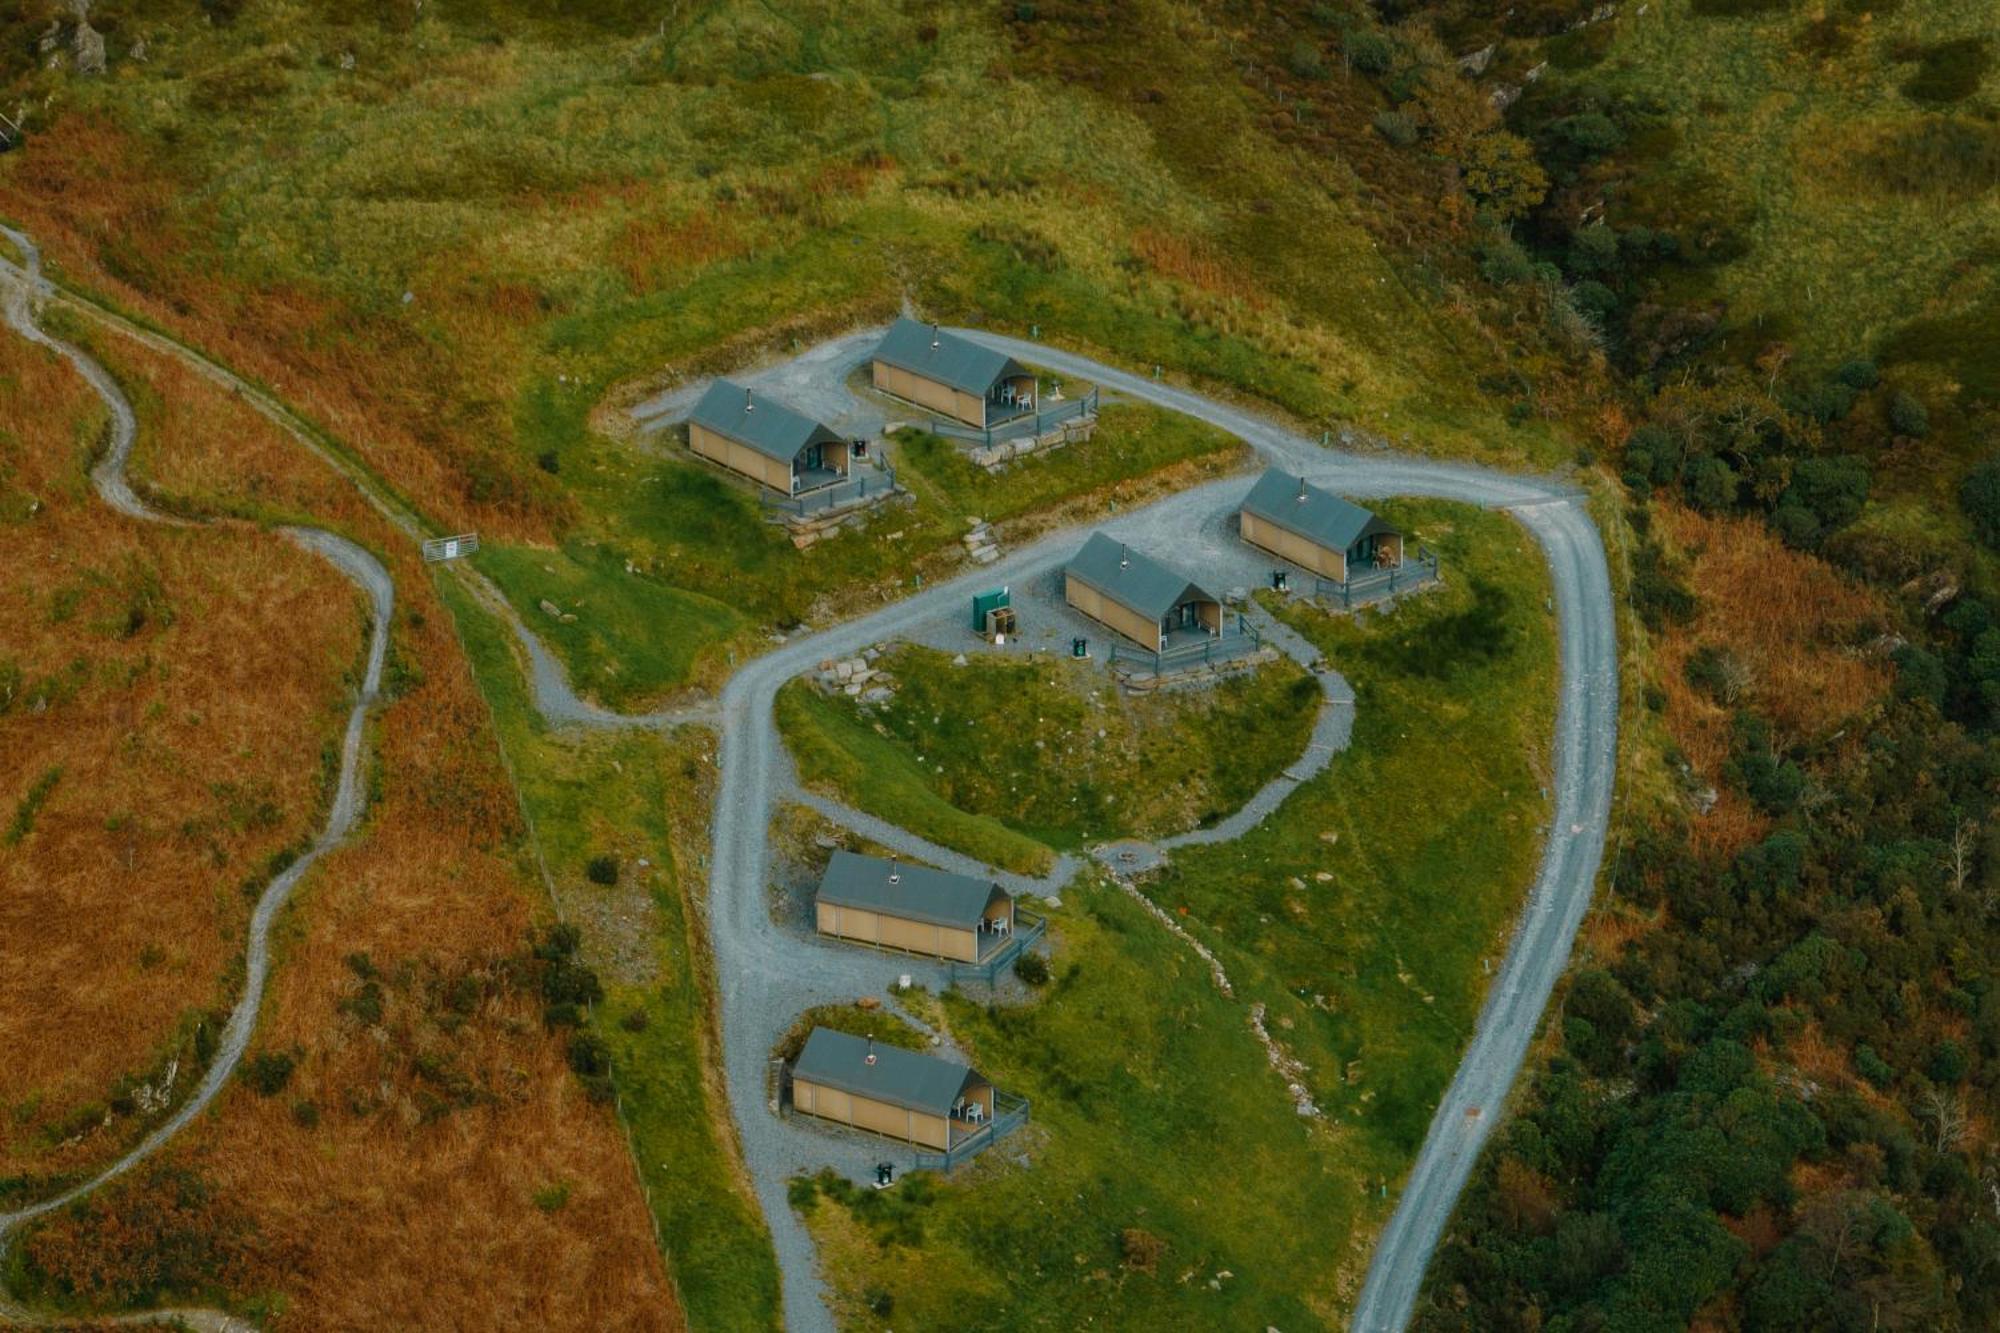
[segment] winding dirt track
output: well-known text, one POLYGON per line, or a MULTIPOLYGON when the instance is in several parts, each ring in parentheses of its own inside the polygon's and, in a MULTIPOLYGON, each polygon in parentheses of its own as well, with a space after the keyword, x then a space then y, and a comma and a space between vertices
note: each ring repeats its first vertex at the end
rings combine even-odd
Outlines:
MULTIPOLYGON (((259 1017, 270 964, 270 934, 273 923, 298 883, 320 858, 343 841, 354 828, 364 807, 362 775, 366 718, 377 697, 386 656, 394 593, 388 573, 372 554, 333 533, 311 528, 284 528, 282 535, 327 560, 370 600, 371 629, 361 688, 345 726, 335 795, 323 830, 308 850, 269 883, 258 898, 245 937, 245 986, 226 1024, 213 1060, 192 1095, 138 1144, 93 1177, 57 1195, 0 1216, 0 1253, 18 1227, 87 1195, 144 1161, 205 1110, 225 1085, 247 1049, 259 1017)), ((21 336, 66 358, 104 401, 112 417, 109 445, 91 477, 105 503, 136 520, 180 524, 146 505, 132 490, 124 473, 136 434, 136 418, 127 399, 107 370, 79 349, 44 333, 34 321, 34 305, 42 284, 37 250, 26 235, 0 227, 25 258, 22 265, 4 265, 4 321, 21 336)), ((177 1317, 213 1320, 213 1312, 179 1312, 177 1317)), ((0 1310, 0 1314, 27 1317, 23 1312, 0 1310)))
MULTIPOLYGON (((1555 815, 1530 897, 1465 1054, 1379 1245, 1353 1320, 1356 1330, 1395 1330, 1408 1322, 1428 1260, 1516 1075, 1591 898, 1608 824, 1617 739, 1615 615, 1602 543, 1578 495, 1556 482, 1419 459, 1334 453, 1252 412, 1037 343, 967 330, 969 336, 1032 362, 1214 424, 1245 438, 1262 458, 1355 496, 1431 495, 1509 509, 1537 542, 1550 566, 1561 637, 1561 694, 1554 745, 1555 815)), ((536 704, 550 723, 595 726, 721 724, 723 770, 713 833, 709 918, 720 984, 730 1098, 778 1251, 791 1327, 831 1327, 811 1244, 785 1202, 782 1176, 754 1150, 770 1133, 762 1095, 763 1066, 778 1014, 800 991, 845 993, 851 977, 790 969, 789 947, 763 908, 765 842, 783 763, 770 708, 778 686, 823 658, 858 649, 957 605, 974 584, 1046 570, 1069 552, 1082 528, 1049 535, 1001 562, 748 662, 726 685, 718 706, 626 717, 578 700, 559 666, 492 585, 474 571, 462 570, 487 606, 511 625, 526 655, 536 704)), ((217 1060, 190 1103, 102 1175, 57 1198, 0 1218, 0 1246, 17 1226, 96 1188, 156 1150, 212 1100, 247 1045, 262 1000, 270 922, 306 868, 350 831, 359 811, 360 745, 365 714, 378 687, 392 593, 386 573, 371 556, 332 534, 299 528, 286 534, 332 561, 374 600, 375 623, 364 690, 349 719, 338 800, 313 851, 265 890, 252 921, 248 979, 217 1060)), ((168 522, 132 494, 122 472, 134 432, 131 408, 101 365, 36 328, 31 307, 44 286, 29 238, 0 227, 26 258, 26 268, 0 260, 9 326, 68 358, 104 398, 114 417, 114 444, 92 478, 106 502, 138 518, 168 522)), ((86 315, 174 356, 229 387, 344 474, 409 537, 422 537, 421 525, 353 465, 329 453, 285 406, 215 363, 101 308, 71 300, 86 315)), ((1192 521, 1241 498, 1238 481, 1212 483, 1098 525, 1138 533, 1192 521)), ((839 382, 864 349, 863 335, 849 335, 805 352, 798 361, 839 382)))

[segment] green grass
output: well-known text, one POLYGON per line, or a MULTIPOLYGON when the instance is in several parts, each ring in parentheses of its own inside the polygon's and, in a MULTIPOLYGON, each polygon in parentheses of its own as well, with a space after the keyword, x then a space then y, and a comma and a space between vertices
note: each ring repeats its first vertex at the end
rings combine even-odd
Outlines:
POLYGON ((844 772, 862 779, 852 798, 866 803, 888 760, 880 752, 883 739, 895 743, 897 773, 914 773, 935 797, 969 816, 988 818, 1051 847, 1072 851, 1111 838, 1174 834, 1228 816, 1303 752, 1323 698, 1315 681, 1290 661, 1273 664, 1199 692, 1124 698, 1099 667, 1062 658, 1029 663, 974 656, 965 667, 952 667, 950 654, 904 647, 878 662, 901 684, 888 708, 867 708, 844 696, 828 699, 800 685, 794 707, 838 719, 826 736, 868 744, 868 758, 850 751, 844 772))
POLYGON ((1005 826, 997 819, 960 810, 938 794, 906 750, 803 682, 793 682, 780 691, 776 705, 777 721, 805 782, 924 838, 1003 869, 1038 875, 1048 870, 1054 858, 1048 846, 1005 826))
POLYGON ((1997 92, 1985 55, 2000 38, 2000 16, 1976 0, 1908 0, 1896 5, 1837 5, 1811 29, 1814 59, 1800 54, 1814 16, 1794 5, 1746 7, 1742 17, 1704 17, 1701 3, 1664 0, 1647 16, 1620 14, 1607 58, 1578 73, 1555 71, 1540 95, 1557 97, 1578 84, 1658 108, 1671 132, 1653 137, 1669 145, 1639 187, 1670 201, 1698 186, 1721 195, 1706 211, 1711 227, 1720 214, 1740 215, 1744 254, 1703 282, 1730 307, 1731 323, 1762 330, 1745 344, 1753 353, 1778 338, 1797 349, 1802 367, 1826 370, 1851 357, 1870 355, 1910 319, 1971 311, 1992 288, 1989 265, 1964 269, 2000 225, 2000 193, 1960 165, 1928 171, 1922 197, 1914 199, 1894 181, 1911 135, 1938 133, 1941 124, 1979 133, 1997 92))
POLYGON ((1186 849, 1145 891, 1223 959, 1237 998, 1221 998, 1194 954, 1110 887, 1074 886, 1053 918, 1056 981, 1030 1005, 989 1008, 948 992, 945 1012, 984 1074, 1033 1100, 1032 1127, 971 1169, 908 1201, 851 1210, 813 1190, 805 1205, 852 1327, 948 1327, 952 1311, 976 1306, 994 1327, 1340 1327, 1392 1198, 1471 1030, 1486 981, 1480 958, 1496 958, 1532 875, 1549 806, 1542 794, 1559 667, 1544 566, 1523 532, 1504 516, 1446 503, 1400 503, 1383 509, 1443 555, 1448 584, 1385 615, 1352 620, 1308 610, 1286 613, 1355 685, 1360 700, 1353 746, 1252 834, 1226 846, 1186 849), (1264 1001, 1272 1034, 1309 1067, 1307 1083, 1328 1119, 1312 1127, 1297 1116, 1246 1025, 1249 1002, 1264 1001), (1165 1243, 1155 1274, 1130 1268, 1122 1236, 1134 1227, 1165 1243), (891 1314, 870 1313, 870 1298, 891 1293, 891 1314))
POLYGON ((1230 435, 1193 419, 1132 404, 1104 403, 1092 440, 1017 462, 996 475, 974 464, 958 444, 914 428, 897 434, 892 451, 906 484, 928 483, 947 514, 982 517, 993 523, 1013 518, 1133 477, 1142 476, 1189 459, 1248 454, 1230 435))
MULTIPOLYGON (((949 537, 921 510, 902 544, 870 536, 801 561, 736 498, 711 506, 717 483, 691 467, 613 460, 588 418, 609 388, 671 365, 699 373, 892 311, 906 294, 937 314, 990 322, 1265 398, 1319 425, 1347 417, 1442 451, 1550 463, 1568 454, 1544 426, 1507 427, 1478 386, 1489 354, 1468 313, 1410 280, 1368 229, 1382 209, 1338 158, 1279 145, 1239 77, 1234 38, 1214 26, 1118 14, 1096 54, 1103 92, 1053 72, 1001 6, 952 2, 917 14, 885 0, 778 7, 736 0, 661 19, 613 6, 586 23, 511 4, 427 6, 404 33, 393 23, 250 0, 232 22, 173 24, 148 33, 150 54, 103 81, 21 69, 24 98, 49 82, 62 118, 36 141, 60 155, 63 127, 94 126, 161 176, 131 185, 158 192, 144 229, 107 226, 89 258, 183 311, 190 329, 226 329, 303 361, 336 400, 352 392, 359 420, 391 420, 447 461, 448 486, 399 476, 432 528, 538 544, 595 542, 683 592, 744 585, 738 609, 764 629, 797 621, 823 596, 856 596, 909 575, 913 553, 949 537), (351 50, 352 70, 303 53, 351 50), (535 466, 551 452, 561 468, 553 480, 535 466), (1133 97, 1168 79, 1173 97, 1133 97), (328 132, 363 117, 367 135, 328 132)), ((941 495, 1014 512, 1203 448, 1198 428, 1179 426, 988 485, 938 474, 941 495)), ((616 660, 624 688, 669 661, 622 661, 610 640, 576 644, 580 676, 616 660)), ((13 157, 0 161, 0 207, 19 186, 13 157)), ((84 140, 75 157, 99 161, 106 144, 84 140)))
POLYGON ((1067 895, 1072 904, 1053 916, 1058 943, 1054 980, 1035 1005, 989 1011, 950 991, 944 1005, 955 1034, 972 1047, 981 1071, 1032 1102, 1030 1126, 967 1169, 909 1194, 909 1179, 877 1205, 855 1212, 797 1186, 848 1328, 959 1328, 969 1308, 992 1328, 1331 1328, 1337 1323, 1340 1277, 1352 1236, 1378 1225, 1388 1205, 1362 1186, 1394 1164, 1339 1127, 1307 1127, 1247 1030, 1245 1006, 1216 992, 1201 961, 1113 888, 1094 886, 1067 895), (1166 1242, 1155 1273, 1127 1271, 1121 1236, 1132 1227, 1166 1242), (894 1304, 886 1319, 866 1309, 870 1296, 890 1292, 894 1304))
POLYGON ((718 645, 727 642, 745 626, 742 614, 722 601, 661 583, 650 576, 631 573, 601 547, 576 542, 559 551, 515 547, 487 546, 474 559, 508 595, 530 628, 564 661, 576 690, 618 710, 637 707, 689 681, 718 645), (576 618, 571 623, 549 615, 541 604, 546 601, 576 618))
MULTIPOLYGON (((657 967, 651 980, 626 979, 595 957, 607 990, 595 1026, 613 1051, 613 1074, 637 1167, 692 1328, 703 1329, 773 1328, 778 1324, 778 1276, 766 1228, 742 1182, 735 1177, 719 1128, 726 1113, 706 1049, 714 998, 706 982, 707 960, 687 897, 697 870, 676 835, 675 822, 701 819, 698 755, 709 744, 636 730, 609 734, 553 734, 540 725, 512 656, 510 636, 449 574, 437 579, 489 703, 548 871, 561 883, 582 884, 588 858, 616 846, 630 876, 639 876, 650 902, 653 933, 640 947, 657 967)), ((598 946, 595 921, 585 921, 585 956, 598 946)))

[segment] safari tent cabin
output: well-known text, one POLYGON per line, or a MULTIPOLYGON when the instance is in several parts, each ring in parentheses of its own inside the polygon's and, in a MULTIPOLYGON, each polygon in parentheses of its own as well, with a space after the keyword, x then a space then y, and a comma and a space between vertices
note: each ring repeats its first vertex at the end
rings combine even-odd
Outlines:
POLYGON ((793 1110, 933 1149, 948 1150, 976 1134, 993 1121, 994 1087, 968 1066, 826 1028, 814 1028, 791 1070, 793 1110))
POLYGON ((874 388, 974 427, 987 428, 1035 409, 1035 375, 1011 357, 930 325, 903 316, 892 325, 872 355, 872 373, 874 388))
POLYGON ((1064 569, 1065 599, 1071 607, 1149 650, 1159 653, 1177 642, 1221 633, 1222 617, 1219 601, 1182 575, 1102 533, 1095 533, 1064 569))
POLYGON ((1013 897, 994 882, 836 849, 820 882, 814 905, 819 933, 954 961, 975 962, 1012 933, 1016 922, 1013 897))
POLYGON ((1247 543, 1336 583, 1373 569, 1400 566, 1403 558, 1403 535, 1368 510, 1275 468, 1266 471, 1250 490, 1239 511, 1240 535, 1247 543))
POLYGON ((720 378, 700 398, 689 419, 689 443, 693 452, 754 480, 784 495, 797 495, 845 479, 849 464, 847 442, 832 430, 763 395, 720 378))

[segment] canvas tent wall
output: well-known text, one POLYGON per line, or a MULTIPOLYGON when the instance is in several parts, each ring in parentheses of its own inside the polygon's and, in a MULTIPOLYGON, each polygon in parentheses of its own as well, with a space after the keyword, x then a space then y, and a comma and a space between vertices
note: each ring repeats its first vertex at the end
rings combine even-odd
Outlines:
POLYGON ((803 482, 817 477, 828 482, 846 474, 849 464, 847 442, 826 426, 791 410, 780 402, 720 378, 701 396, 689 418, 689 441, 692 451, 786 495, 797 493, 803 482))
POLYGON ((928 324, 903 316, 892 325, 872 355, 872 377, 876 388, 974 427, 989 426, 1005 389, 1011 385, 1019 396, 1032 398, 1035 375, 1009 356, 928 324))
POLYGON ((1168 634, 1175 629, 1200 629, 1214 634, 1222 626, 1220 601, 1181 574, 1103 533, 1094 533, 1064 569, 1065 599, 1073 608, 1154 652, 1165 647, 1168 634))
POLYGON ((792 1104, 796 1111, 939 1150, 947 1150, 992 1121, 995 1091, 985 1078, 965 1065, 825 1028, 815 1028, 791 1068, 792 1104), (976 1121, 965 1115, 962 1108, 973 1105, 980 1107, 976 1121))
POLYGON ((882 858, 835 850, 820 884, 814 906, 817 929, 823 934, 967 963, 978 961, 985 943, 1016 925, 1013 897, 993 882, 882 858))
POLYGON ((1239 533, 1248 543, 1337 583, 1381 565, 1401 565, 1403 553, 1403 535, 1369 510, 1275 468, 1266 471, 1253 486, 1239 510, 1239 533))

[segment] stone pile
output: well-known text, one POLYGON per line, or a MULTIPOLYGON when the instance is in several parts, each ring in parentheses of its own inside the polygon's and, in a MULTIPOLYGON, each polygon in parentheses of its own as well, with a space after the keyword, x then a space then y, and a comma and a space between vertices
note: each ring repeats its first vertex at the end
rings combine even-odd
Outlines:
POLYGON ((1033 435, 973 448, 969 453, 973 462, 990 472, 998 472, 1011 462, 1041 452, 1089 440, 1094 432, 1096 416, 1086 415, 1065 422, 1039 435, 1033 435))
POLYGON ((990 564, 1000 556, 1000 549, 987 524, 983 519, 971 518, 969 522, 971 526, 961 539, 971 560, 976 564, 983 565, 990 564))
POLYGON ((876 665, 881 655, 881 649, 872 647, 854 658, 822 661, 815 675, 815 682, 822 692, 828 695, 844 695, 871 704, 884 703, 893 696, 896 686, 893 676, 876 665))

